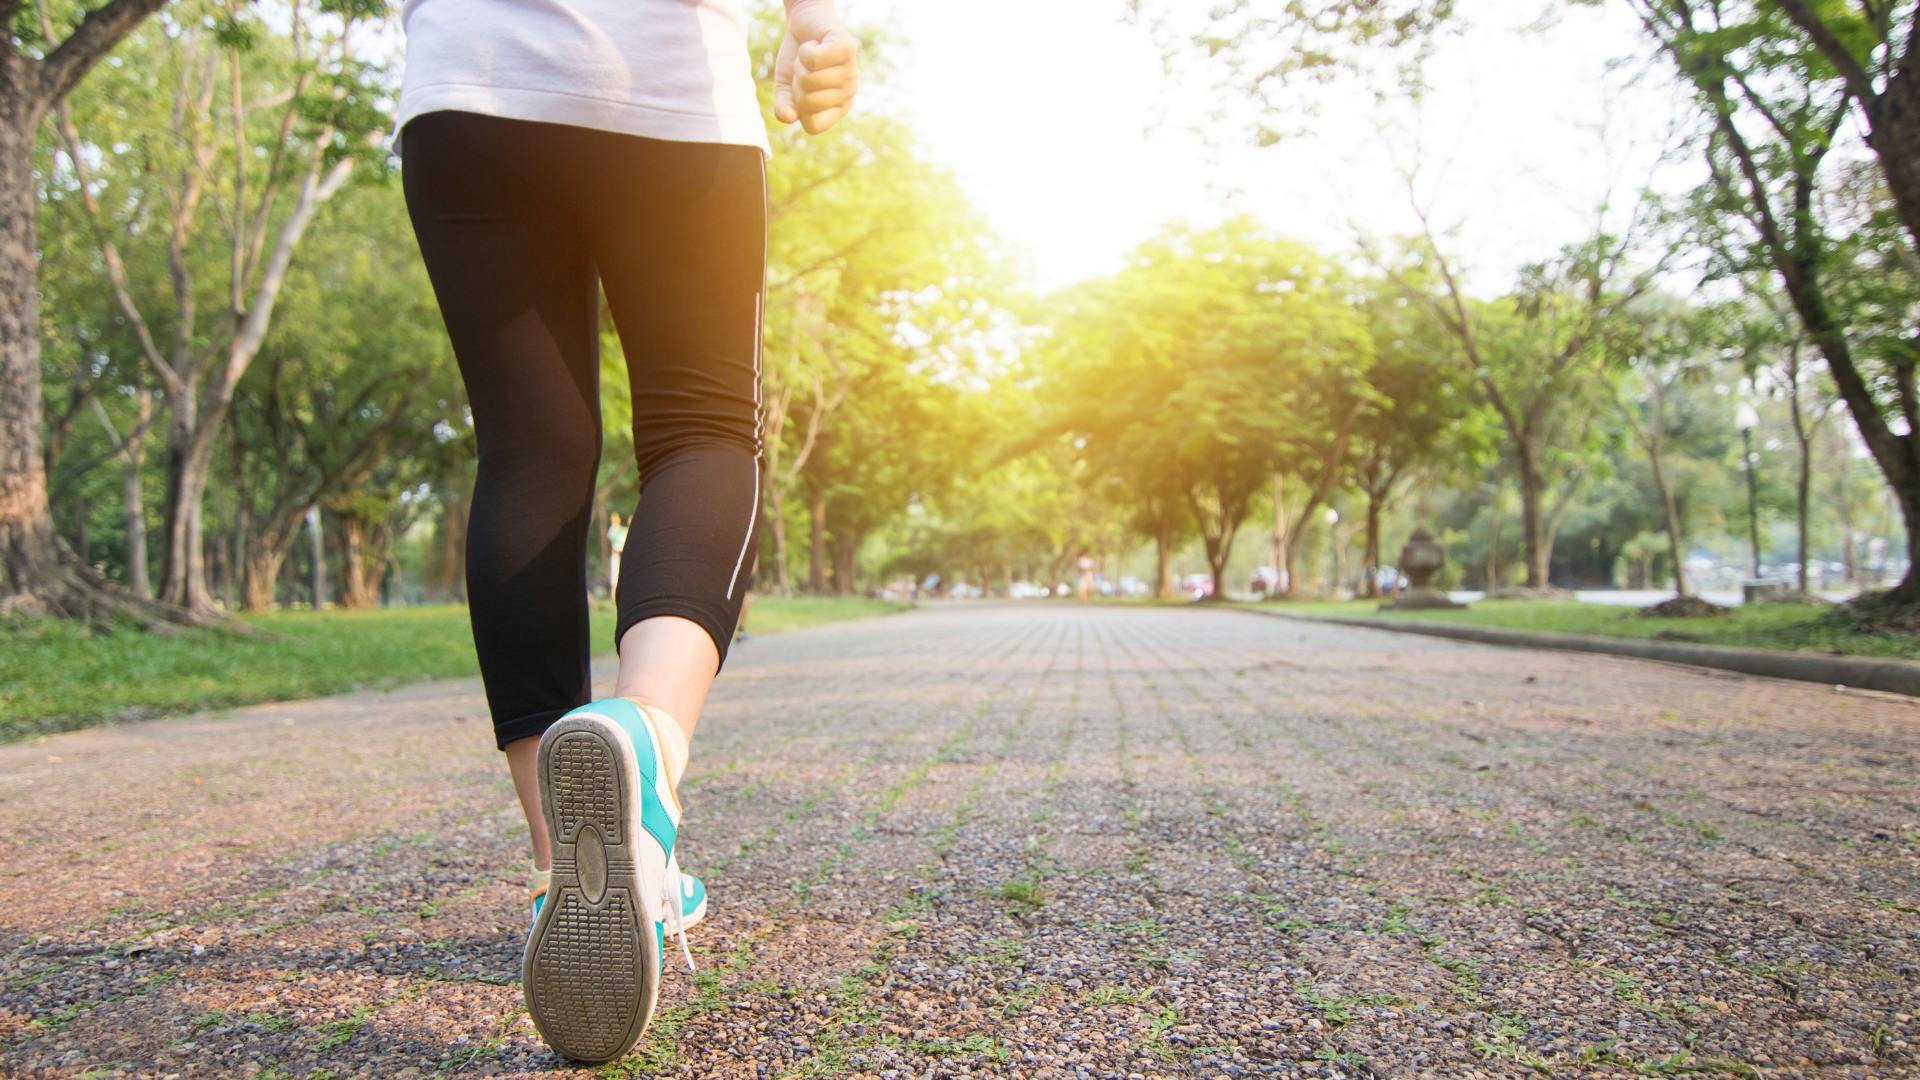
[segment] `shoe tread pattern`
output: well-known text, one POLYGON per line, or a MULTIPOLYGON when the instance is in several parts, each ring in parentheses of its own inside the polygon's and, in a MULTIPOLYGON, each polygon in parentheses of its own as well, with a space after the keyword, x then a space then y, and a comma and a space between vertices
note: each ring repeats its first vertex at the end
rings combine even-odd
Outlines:
POLYGON ((608 861, 607 890, 598 904, 590 903, 582 890, 575 863, 557 847, 574 844, 588 827, 602 834, 610 849, 623 831, 625 808, 613 748, 595 731, 570 731, 559 735, 549 749, 544 777, 551 824, 556 828, 555 877, 547 912, 537 921, 522 977, 533 1020, 551 1047, 568 1057, 587 1062, 606 1062, 626 1052, 638 1039, 652 1010, 645 999, 658 987, 643 985, 643 912, 638 910, 633 858, 623 849, 608 861))

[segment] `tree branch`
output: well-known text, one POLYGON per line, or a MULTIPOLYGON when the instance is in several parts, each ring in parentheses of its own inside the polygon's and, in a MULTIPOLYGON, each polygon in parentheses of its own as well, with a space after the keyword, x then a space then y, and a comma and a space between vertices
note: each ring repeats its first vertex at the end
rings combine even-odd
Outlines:
MULTIPOLYGON (((111 0, 106 5, 87 12, 79 27, 42 60, 38 76, 38 105, 44 109, 64 98, 95 63, 149 15, 164 5, 167 0, 111 0)), ((9 26, 19 0, 6 0, 4 7, 9 26)))

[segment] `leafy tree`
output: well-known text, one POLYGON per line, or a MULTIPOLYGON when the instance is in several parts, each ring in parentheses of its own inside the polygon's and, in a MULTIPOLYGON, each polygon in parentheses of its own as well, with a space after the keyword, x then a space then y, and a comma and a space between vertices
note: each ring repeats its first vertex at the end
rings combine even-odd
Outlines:
POLYGON ((1689 596, 1685 575, 1686 528, 1665 459, 1670 439, 1674 398, 1688 385, 1701 385, 1716 361, 1706 343, 1708 315, 1667 297, 1654 297, 1635 307, 1612 336, 1609 360, 1623 369, 1632 384, 1624 387, 1603 379, 1629 434, 1645 455, 1666 525, 1665 535, 1677 596, 1689 596), (1638 390, 1634 398, 1623 392, 1638 390))
POLYGON ((292 10, 284 29, 246 9, 203 0, 133 35, 120 52, 125 62, 55 113, 56 152, 47 173, 83 211, 118 306, 169 403, 161 599, 197 613, 214 610, 202 563, 203 498, 221 431, 241 379, 263 346, 293 255, 318 210, 345 184, 357 164, 381 167, 386 159, 376 140, 390 120, 373 103, 387 88, 383 73, 354 56, 354 35, 364 20, 385 14, 379 0, 345 0, 292 10))
POLYGON ((1132 479, 1136 513, 1157 528, 1163 568, 1174 519, 1167 497, 1177 492, 1204 547, 1218 592, 1224 594, 1225 571, 1236 535, 1276 466, 1298 470, 1309 460, 1337 469, 1354 426, 1371 401, 1363 378, 1372 355, 1363 322, 1348 299, 1343 278, 1323 257, 1302 245, 1269 235, 1243 217, 1203 232, 1176 226, 1138 248, 1123 271, 1067 299, 1065 351, 1072 361, 1061 392, 1064 429, 1074 433, 1093 468, 1132 479))
POLYGON ((205 619, 148 603, 114 588, 60 543, 53 526, 42 440, 43 410, 38 272, 37 136, 47 112, 69 95, 102 58, 166 0, 113 0, 91 11, 62 7, 57 20, 43 7, 30 14, 15 0, 2 0, 0 12, 10 32, 0 39, 0 611, 42 611, 66 616, 121 615, 153 628, 205 619))
POLYGON ((1452 360, 1450 344, 1436 325, 1396 289, 1382 282, 1368 299, 1367 314, 1375 359, 1366 376, 1376 404, 1362 415, 1354 431, 1353 450, 1346 464, 1349 477, 1366 501, 1362 593, 1368 597, 1378 596, 1383 517, 1398 487, 1411 476, 1457 471, 1460 462, 1484 458, 1492 451, 1484 422, 1476 415, 1469 376, 1452 360))

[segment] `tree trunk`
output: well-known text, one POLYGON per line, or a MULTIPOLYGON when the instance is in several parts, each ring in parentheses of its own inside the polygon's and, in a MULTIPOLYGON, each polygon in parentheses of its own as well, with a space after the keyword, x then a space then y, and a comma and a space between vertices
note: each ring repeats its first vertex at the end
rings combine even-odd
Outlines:
POLYGON ((863 537, 842 535, 836 538, 834 568, 834 593, 841 595, 853 595, 856 591, 856 564, 857 552, 863 537))
POLYGON ((244 585, 241 603, 245 611, 256 612, 273 610, 275 601, 275 586, 279 582, 287 552, 287 547, 265 544, 255 544, 246 549, 244 585))
POLYGON ((772 534, 774 586, 777 595, 792 596, 792 584, 781 488, 772 483, 770 471, 766 492, 766 507, 764 513, 772 534))
POLYGON ((320 507, 316 503, 307 509, 305 519, 310 540, 311 606, 314 611, 321 611, 326 605, 327 592, 325 551, 320 507))
POLYGON ((1281 594, 1291 590, 1291 579, 1286 573, 1286 545, 1288 526, 1284 495, 1284 475, 1276 471, 1272 476, 1272 499, 1274 508, 1273 543, 1273 564, 1277 572, 1282 574, 1282 580, 1276 583, 1281 594))
POLYGON ((137 394, 139 403, 138 426, 123 441, 123 499, 125 518, 127 575, 129 589, 141 599, 151 599, 152 591, 148 575, 145 518, 142 477, 146 431, 152 412, 152 394, 142 387, 137 394))
POLYGON ((71 35, 56 46, 47 41, 41 58, 23 55, 12 38, 0 39, 0 613, 18 611, 100 619, 123 616, 151 629, 213 621, 153 604, 107 582, 63 546, 53 528, 41 434, 43 400, 38 319, 37 195, 34 156, 37 134, 46 111, 72 90, 93 64, 165 0, 115 0, 88 13, 71 35))
POLYGON ((1490 509, 1490 516, 1485 589, 1487 596, 1491 598, 1499 584, 1499 568, 1498 553, 1501 534, 1501 507, 1503 491, 1501 483, 1496 478, 1490 509))
POLYGON ((1174 592, 1172 565, 1173 524, 1171 514, 1163 514, 1156 527, 1155 539, 1157 564, 1155 598, 1163 600, 1171 599, 1174 592))
MULTIPOLYGON (((1536 447, 1517 451, 1522 501, 1523 544, 1526 567, 1525 585, 1529 588, 1544 588, 1547 582, 1551 551, 1546 543, 1543 526, 1545 479, 1539 459, 1541 455, 1536 447)), ((1518 446, 1526 447, 1524 439, 1518 446)))
POLYGON ((1812 454, 1812 435, 1808 430, 1799 402, 1797 379, 1790 383, 1790 413, 1799 452, 1799 468, 1796 487, 1796 521, 1799 571, 1798 576, 1798 591, 1803 595, 1810 593, 1809 558, 1809 514, 1812 454))
POLYGON ((20 86, 22 58, 10 54, 0 70, 0 142, 0 614, 15 611, 104 621, 123 616, 152 631, 176 625, 210 625, 218 621, 149 602, 107 581, 67 548, 54 532, 41 439, 43 407, 38 322, 36 202, 33 173, 33 147, 42 107, 22 102, 20 86))
POLYGON ((1380 523, 1382 507, 1386 492, 1369 488, 1366 492, 1367 496, 1365 547, 1363 557, 1365 579, 1362 594, 1367 599, 1377 599, 1380 594, 1379 582, 1381 565, 1381 534, 1380 523))
POLYGON ((360 609, 378 606, 381 583, 386 574, 386 561, 382 552, 369 552, 365 521, 355 516, 342 516, 340 520, 340 536, 343 559, 343 579, 340 591, 340 606, 349 609, 360 609))
MULTIPOLYGON (((1669 553, 1676 596, 1681 597, 1688 595, 1682 558, 1682 546, 1681 525, 1675 498, 1664 478, 1660 440, 1656 439, 1647 447, 1651 473, 1662 505, 1667 527, 1669 553)), ((1663 419, 1656 419, 1656 423, 1663 423, 1663 419)))
POLYGON ((811 521, 808 590, 815 595, 824 594, 826 590, 827 554, 825 550, 827 509, 824 497, 816 497, 810 508, 811 521))

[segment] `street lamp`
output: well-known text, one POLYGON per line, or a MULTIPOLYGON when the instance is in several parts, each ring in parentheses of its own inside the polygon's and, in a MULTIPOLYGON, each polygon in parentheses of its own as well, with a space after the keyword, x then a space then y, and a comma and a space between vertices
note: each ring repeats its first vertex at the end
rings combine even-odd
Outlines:
POLYGON ((1752 434, 1759 422, 1758 412, 1749 403, 1741 403, 1736 412, 1735 423, 1742 435, 1745 454, 1744 459, 1747 485, 1751 550, 1752 554, 1752 578, 1760 578, 1760 549, 1757 522, 1757 486, 1756 473, 1757 455, 1753 449, 1752 434))

